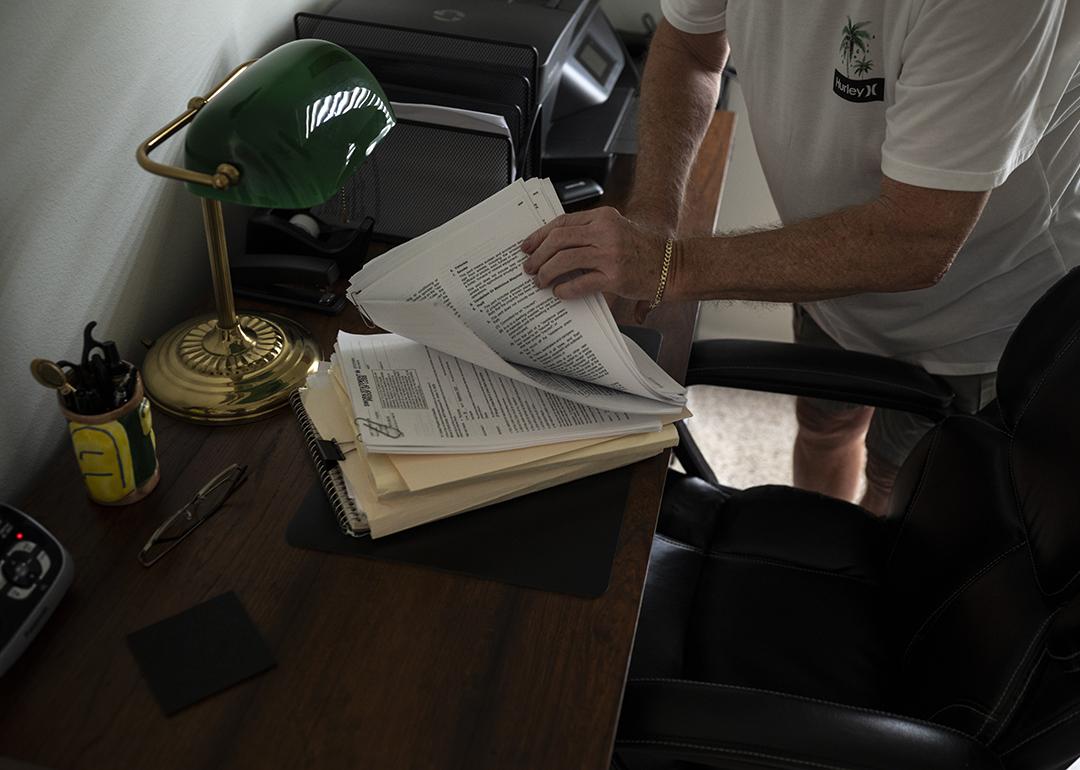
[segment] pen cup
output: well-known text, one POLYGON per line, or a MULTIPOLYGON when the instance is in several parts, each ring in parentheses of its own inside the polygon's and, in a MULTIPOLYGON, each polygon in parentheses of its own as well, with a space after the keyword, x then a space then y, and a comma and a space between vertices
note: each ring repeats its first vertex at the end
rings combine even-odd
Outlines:
POLYGON ((132 397, 122 405, 108 412, 97 414, 81 414, 70 411, 61 400, 60 409, 66 419, 76 458, 90 497, 95 502, 106 505, 123 505, 139 501, 153 490, 160 477, 156 451, 156 441, 152 427, 149 401, 145 396, 140 375, 136 372, 136 382, 132 397))

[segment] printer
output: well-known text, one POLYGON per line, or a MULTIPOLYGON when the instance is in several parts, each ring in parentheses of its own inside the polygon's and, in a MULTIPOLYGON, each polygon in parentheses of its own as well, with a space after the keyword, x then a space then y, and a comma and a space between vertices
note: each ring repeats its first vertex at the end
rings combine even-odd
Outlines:
MULTIPOLYGON (((546 176, 558 181, 585 178, 604 184, 613 159, 613 149, 638 87, 638 72, 596 0, 340 0, 322 14, 300 13, 295 16, 295 36, 326 39, 351 51, 369 67, 393 103, 444 108, 447 114, 494 116, 506 128, 500 144, 482 127, 478 128, 448 118, 441 127, 420 119, 400 121, 361 170, 359 179, 327 205, 327 212, 348 208, 352 217, 374 216, 376 234, 410 238, 444 222, 519 177, 546 176)), ((422 114, 411 108, 405 115, 422 114)))

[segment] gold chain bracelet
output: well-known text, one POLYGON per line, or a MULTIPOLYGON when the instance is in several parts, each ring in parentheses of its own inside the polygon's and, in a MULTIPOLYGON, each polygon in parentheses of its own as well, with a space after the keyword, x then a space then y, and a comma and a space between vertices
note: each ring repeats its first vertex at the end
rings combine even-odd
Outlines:
POLYGON ((673 252, 673 246, 674 240, 669 237, 666 242, 663 262, 657 290, 654 298, 648 309, 650 310, 654 309, 661 303, 668 278, 673 252))

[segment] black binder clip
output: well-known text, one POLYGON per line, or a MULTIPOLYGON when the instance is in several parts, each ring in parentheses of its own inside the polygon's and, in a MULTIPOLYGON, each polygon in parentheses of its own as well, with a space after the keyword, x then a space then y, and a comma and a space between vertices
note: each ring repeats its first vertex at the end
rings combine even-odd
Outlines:
POLYGON ((344 453, 341 449, 336 440, 332 440, 316 439, 315 444, 318 453, 322 461, 327 463, 344 461, 345 457, 344 453))

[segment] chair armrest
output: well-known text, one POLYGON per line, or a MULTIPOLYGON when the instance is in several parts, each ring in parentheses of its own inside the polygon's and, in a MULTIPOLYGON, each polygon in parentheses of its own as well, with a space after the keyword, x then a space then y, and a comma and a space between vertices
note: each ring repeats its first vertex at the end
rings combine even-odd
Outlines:
POLYGON ((936 421, 951 413, 954 393, 943 381, 915 365, 871 354, 798 344, 735 339, 717 339, 697 341, 692 347, 685 385, 713 385, 821 398, 900 410, 923 415, 936 421))
POLYGON ((653 757, 694 762, 717 768, 829 768, 833 770, 957 770, 1002 770, 1003 764, 991 750, 962 733, 941 726, 888 713, 768 691, 674 679, 631 679, 627 686, 615 745, 619 755, 647 754, 653 757))

